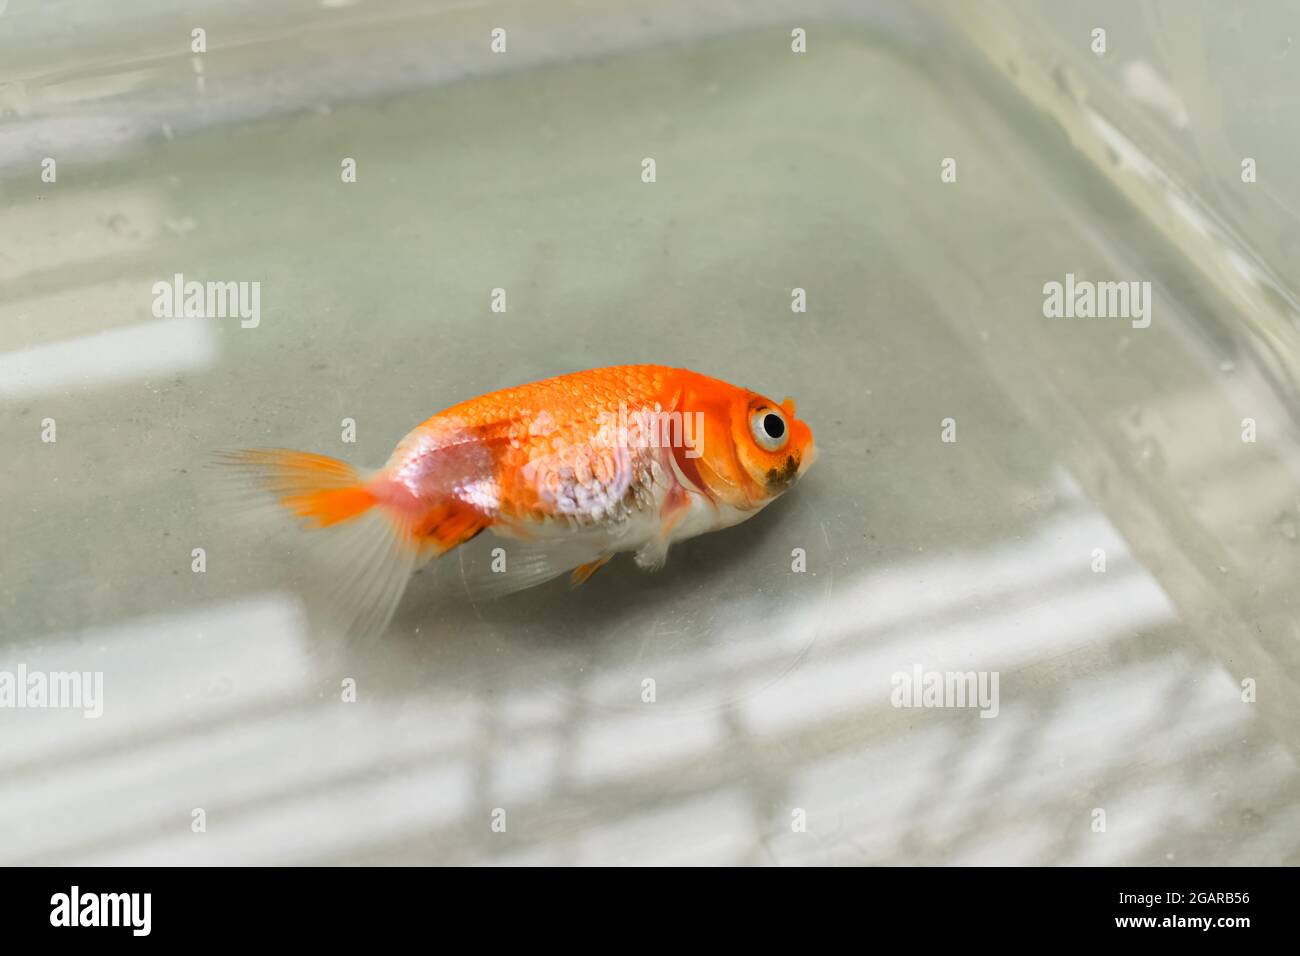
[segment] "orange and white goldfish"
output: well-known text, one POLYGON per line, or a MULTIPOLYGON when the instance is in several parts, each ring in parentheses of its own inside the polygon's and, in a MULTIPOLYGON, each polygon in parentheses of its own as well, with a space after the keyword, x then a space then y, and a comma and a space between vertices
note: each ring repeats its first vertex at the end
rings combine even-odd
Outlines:
POLYGON ((792 398, 778 403, 752 391, 687 370, 653 365, 633 365, 584 371, 486 394, 436 413, 405 436, 382 469, 365 475, 340 460, 310 453, 275 449, 241 451, 225 456, 273 494, 280 505, 315 528, 365 527, 365 539, 350 546, 344 558, 351 578, 346 600, 375 627, 386 625, 414 568, 489 530, 519 545, 507 550, 495 592, 503 593, 542 583, 570 570, 573 584, 581 583, 618 552, 631 552, 642 569, 661 568, 672 543, 742 522, 782 494, 812 463, 817 452, 809 425, 798 419, 792 398))

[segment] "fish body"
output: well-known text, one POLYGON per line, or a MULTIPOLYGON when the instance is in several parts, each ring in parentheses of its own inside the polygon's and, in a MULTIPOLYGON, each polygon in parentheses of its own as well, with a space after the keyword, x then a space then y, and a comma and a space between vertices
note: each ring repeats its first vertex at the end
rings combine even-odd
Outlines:
POLYGON ((510 541, 503 567, 485 592, 502 593, 537 584, 570 570, 578 584, 618 552, 634 552, 641 568, 660 568, 674 542, 742 522, 779 496, 811 465, 816 453, 810 428, 797 418, 792 399, 778 403, 749 390, 687 370, 654 365, 630 365, 584 371, 489 393, 438 412, 405 435, 381 470, 363 476, 335 458, 276 449, 238 452, 227 459, 252 474, 284 507, 317 528, 368 523, 375 528, 368 562, 383 561, 381 569, 354 564, 356 579, 366 581, 354 598, 372 618, 387 620, 412 569, 487 530, 510 541))

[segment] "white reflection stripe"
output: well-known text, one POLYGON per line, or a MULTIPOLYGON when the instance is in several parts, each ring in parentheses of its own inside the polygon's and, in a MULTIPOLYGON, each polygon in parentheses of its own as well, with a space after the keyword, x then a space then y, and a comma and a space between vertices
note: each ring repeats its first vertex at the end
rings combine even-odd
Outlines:
POLYGON ((0 398, 12 398, 133 380, 152 375, 201 369, 213 364, 217 351, 217 337, 213 319, 176 318, 150 321, 0 355, 0 398))

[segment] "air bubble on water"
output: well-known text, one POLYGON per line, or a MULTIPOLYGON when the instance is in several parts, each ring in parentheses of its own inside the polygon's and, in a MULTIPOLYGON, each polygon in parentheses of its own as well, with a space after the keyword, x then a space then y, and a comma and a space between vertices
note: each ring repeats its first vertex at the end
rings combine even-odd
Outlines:
POLYGON ((1165 461, 1162 448, 1155 438, 1148 436, 1142 439, 1138 447, 1138 455, 1140 460, 1154 471, 1158 473, 1164 471, 1165 461))

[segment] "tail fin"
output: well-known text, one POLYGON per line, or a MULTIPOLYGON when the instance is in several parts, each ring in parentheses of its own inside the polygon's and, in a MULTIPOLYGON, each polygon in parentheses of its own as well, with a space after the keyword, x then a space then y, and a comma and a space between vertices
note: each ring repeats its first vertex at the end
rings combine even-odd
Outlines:
POLYGON ((327 456, 281 449, 252 449, 219 455, 220 462, 241 470, 278 499, 279 504, 314 527, 323 528, 357 517, 376 504, 376 500, 357 471, 345 462, 327 456))
POLYGON ((352 634, 376 634, 384 629, 393 615, 413 571, 427 554, 411 518, 381 504, 371 489, 371 478, 364 477, 347 463, 322 455, 279 449, 255 449, 219 455, 218 460, 272 495, 283 509, 302 519, 308 528, 331 530, 319 540, 319 551, 331 577, 331 597, 341 624, 352 634))

